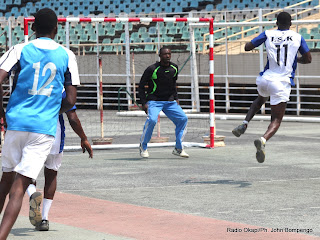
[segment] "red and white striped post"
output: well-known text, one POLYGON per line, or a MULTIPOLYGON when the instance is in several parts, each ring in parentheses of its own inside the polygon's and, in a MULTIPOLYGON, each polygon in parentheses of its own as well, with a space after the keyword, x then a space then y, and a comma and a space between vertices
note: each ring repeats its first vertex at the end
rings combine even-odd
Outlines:
POLYGON ((102 77, 103 79, 102 74, 102 60, 100 56, 99 59, 99 88, 100 94, 99 92, 100 98, 100 118, 101 134, 101 138, 104 138, 104 132, 103 115, 103 82, 102 77))
MULTIPOLYGON (((70 17, 65 18, 58 18, 58 22, 209 22, 209 33, 210 31, 209 40, 209 46, 210 50, 209 55, 210 62, 209 60, 210 72, 209 71, 210 78, 210 83, 209 87, 210 91, 210 143, 207 147, 214 148, 215 123, 214 95, 214 69, 213 36, 213 18, 86 18, 70 17)), ((24 30, 25 42, 28 42, 28 23, 34 21, 33 17, 28 18, 24 18, 24 30)))
POLYGON ((209 66, 210 82, 209 86, 210 94, 210 146, 208 147, 213 148, 214 148, 215 124, 215 117, 214 98, 214 58, 213 33, 214 35, 213 29, 214 31, 213 24, 213 19, 210 19, 209 26, 209 66))

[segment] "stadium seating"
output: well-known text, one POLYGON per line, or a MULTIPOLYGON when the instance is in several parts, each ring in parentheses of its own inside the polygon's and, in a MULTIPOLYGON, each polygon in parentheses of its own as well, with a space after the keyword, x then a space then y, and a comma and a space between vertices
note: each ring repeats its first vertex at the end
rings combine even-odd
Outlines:
MULTIPOLYGON (((212 1, 202 0, 162 0, 158 1, 146 0, 137 1, 109 0, 60 0, 34 0, 30 1, 20 0, 8 0, 0 2, 0 17, 3 16, 7 19, 11 17, 17 18, 23 16, 30 16, 38 10, 44 7, 48 7, 54 9, 59 16, 84 16, 115 17, 124 13, 134 17, 138 14, 152 15, 165 13, 174 15, 184 12, 181 16, 187 16, 191 10, 197 16, 202 16, 207 12, 214 11, 215 21, 223 21, 224 17, 224 13, 218 13, 215 11, 229 11, 238 10, 238 12, 233 14, 232 20, 237 21, 242 21, 254 16, 249 12, 240 12, 245 9, 268 8, 282 8, 299 2, 299 0, 285 0, 281 1, 273 0, 263 0, 259 1, 245 0, 232 1, 226 0, 216 0, 212 1)), ((189 25, 183 22, 177 23, 159 23, 160 39, 163 42, 167 42, 173 39, 180 39, 187 42, 190 38, 189 33, 189 25)), ((146 42, 150 41, 157 42, 158 32, 158 27, 154 24, 150 24, 146 26, 129 23, 130 41, 132 43, 146 42)), ((111 43, 125 43, 124 23, 104 23, 98 30, 99 40, 103 40, 107 38, 111 39, 111 43)), ((70 37, 71 44, 96 42, 97 38, 95 27, 89 24, 79 24, 74 27, 70 27, 70 33, 77 35, 70 37)), ((307 29, 302 27, 299 31, 305 39, 319 39, 319 34, 318 28, 307 29)), ((23 40, 22 28, 13 27, 14 44, 23 40)), ((59 26, 57 40, 61 43, 65 43, 65 31, 64 26, 59 26)), ((121 46, 105 46, 101 52, 121 51, 121 46)), ((194 32, 196 41, 202 41, 204 32, 201 29, 194 32)), ((155 46, 150 44, 145 47, 137 47, 136 51, 152 51, 155 46)), ((301 6, 306 7, 312 7, 317 5, 318 1, 314 0, 301 6)), ((240 28, 232 28, 227 31, 228 36, 239 32, 240 28)), ((244 36, 249 36, 258 32, 258 28, 247 32, 244 36)), ((216 32, 215 39, 224 37, 225 32, 216 32)), ((228 39, 235 40, 239 39, 242 35, 238 35, 228 39)), ((316 47, 320 48, 320 44, 312 45, 310 42, 310 47, 316 47)), ((264 28, 265 29, 272 28, 272 25, 264 28)), ((95 50, 92 47, 90 51, 95 50)), ((22 23, 20 20, 20 27, 22 23)))

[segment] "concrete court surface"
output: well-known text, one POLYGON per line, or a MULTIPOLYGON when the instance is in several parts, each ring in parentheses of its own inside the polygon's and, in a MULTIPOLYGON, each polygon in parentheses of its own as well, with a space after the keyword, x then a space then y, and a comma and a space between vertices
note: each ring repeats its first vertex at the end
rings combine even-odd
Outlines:
MULTIPOLYGON (((226 146, 213 149, 187 148, 190 158, 182 159, 171 154, 173 148, 149 148, 150 158, 146 160, 139 157, 138 149, 112 150, 95 150, 93 159, 89 159, 87 155, 80 152, 65 152, 62 166, 58 176, 58 189, 49 215, 50 225, 50 232, 36 232, 28 220, 28 201, 25 197, 22 209, 8 239, 89 239, 122 240, 126 239, 197 240, 218 239, 320 239, 320 196, 319 192, 320 180, 320 125, 316 123, 284 122, 275 136, 266 144, 266 163, 260 164, 256 161, 253 141, 264 133, 269 123, 268 121, 252 121, 246 133, 238 139, 230 131, 242 121, 216 120, 217 135, 224 135, 226 146)), ((45 183, 42 172, 38 179, 38 189, 42 188, 45 183)))

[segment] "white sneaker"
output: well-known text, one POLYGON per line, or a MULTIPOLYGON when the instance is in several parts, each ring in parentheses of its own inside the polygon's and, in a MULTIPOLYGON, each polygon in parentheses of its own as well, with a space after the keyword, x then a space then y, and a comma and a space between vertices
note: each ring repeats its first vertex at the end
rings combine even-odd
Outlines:
POLYGON ((42 194, 39 192, 35 192, 30 196, 29 203, 30 208, 29 211, 29 219, 31 224, 35 226, 39 225, 41 223, 42 219, 41 210, 40 211, 40 206, 42 199, 42 194))
POLYGON ((179 149, 175 148, 172 153, 173 154, 181 157, 188 158, 189 158, 189 155, 183 150, 185 149, 179 149))
POLYGON ((140 156, 143 158, 148 158, 149 156, 149 154, 146 148, 146 150, 143 150, 142 146, 140 145, 139 149, 140 151, 140 156))

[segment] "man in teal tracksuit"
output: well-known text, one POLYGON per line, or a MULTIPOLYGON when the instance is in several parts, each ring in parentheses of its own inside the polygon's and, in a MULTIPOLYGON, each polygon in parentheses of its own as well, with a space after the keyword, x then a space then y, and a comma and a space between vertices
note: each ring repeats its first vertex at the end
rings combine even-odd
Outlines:
POLYGON ((176 83, 178 75, 178 66, 170 61, 171 57, 171 50, 167 47, 162 47, 159 52, 160 62, 157 62, 146 69, 143 74, 139 84, 139 94, 142 108, 148 116, 146 121, 140 141, 140 153, 141 157, 146 158, 150 156, 147 150, 147 145, 151 138, 154 127, 156 125, 159 113, 162 110, 166 115, 175 125, 176 144, 172 154, 183 157, 190 157, 183 149, 182 143, 186 130, 187 122, 188 120, 186 115, 183 111, 179 104, 176 86, 176 83), (148 86, 147 91, 145 88, 146 84, 148 86))

